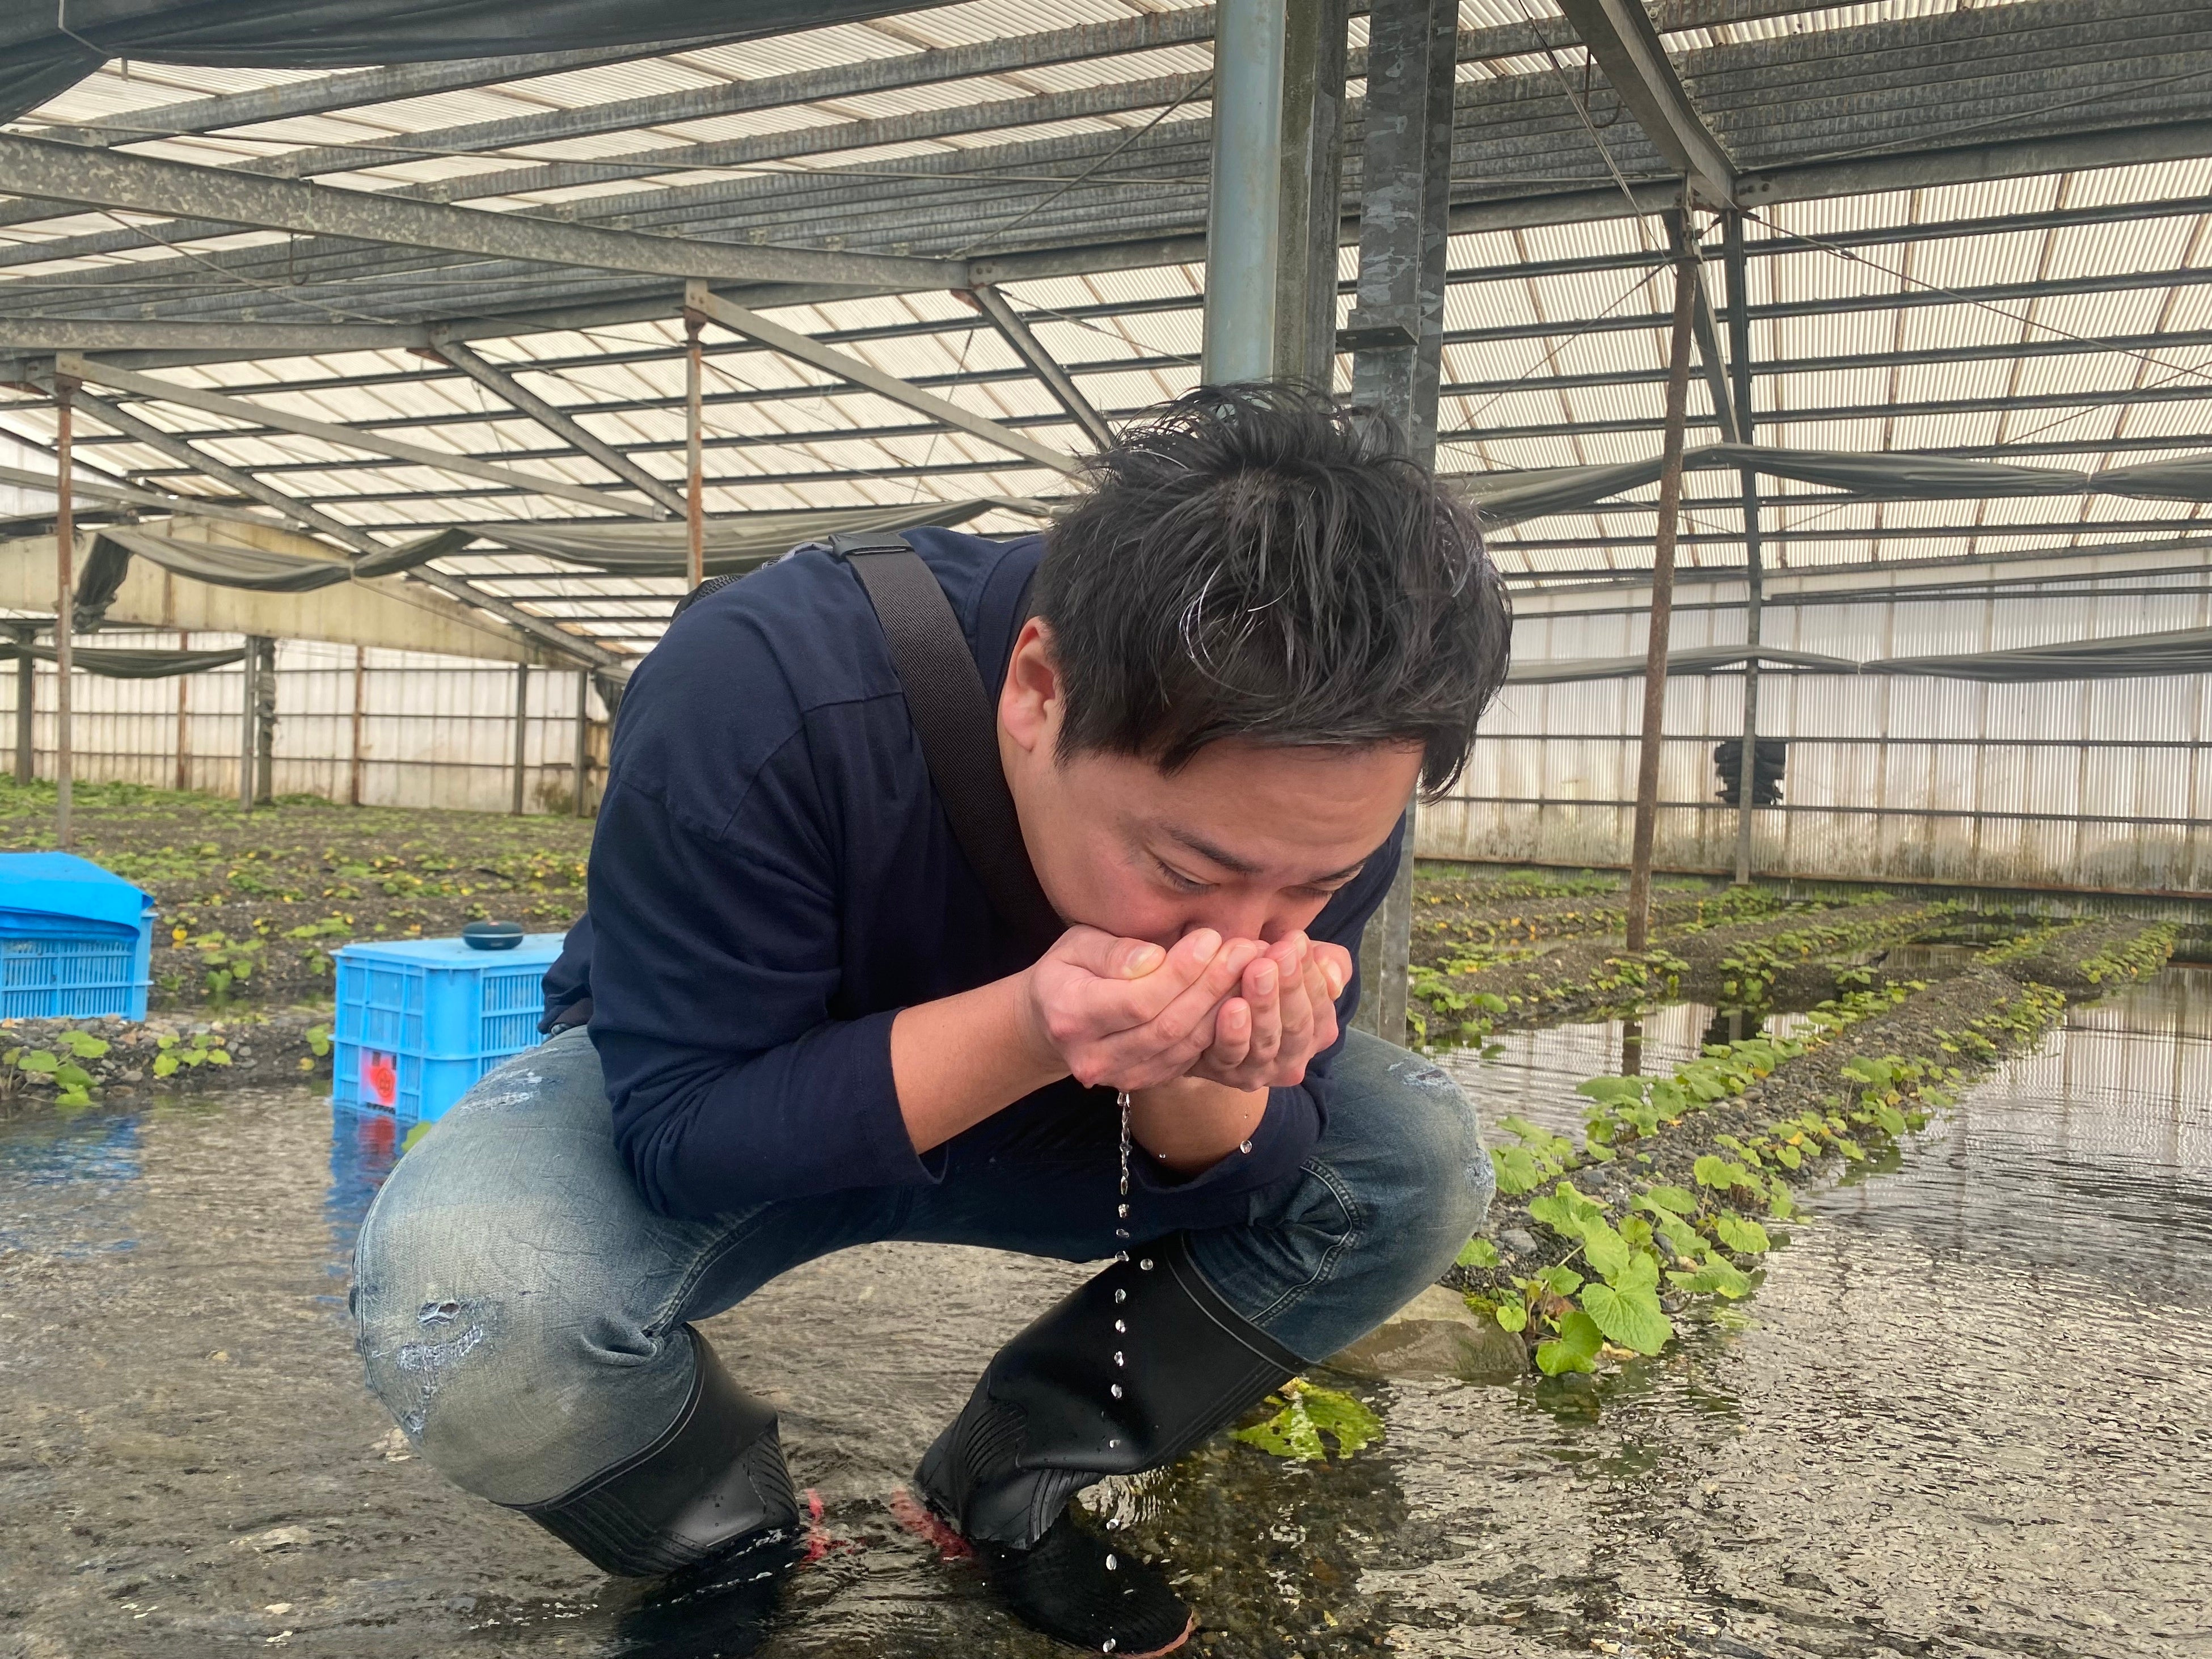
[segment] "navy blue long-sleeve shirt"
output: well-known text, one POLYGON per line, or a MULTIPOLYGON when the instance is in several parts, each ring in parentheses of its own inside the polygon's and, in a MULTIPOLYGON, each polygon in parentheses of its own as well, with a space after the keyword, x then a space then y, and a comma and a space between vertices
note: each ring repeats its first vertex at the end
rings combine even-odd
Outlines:
MULTIPOLYGON (((1071 1146, 1111 1148, 1113 1096, 1066 1081, 1032 1094, 926 1155, 915 1151, 896 1098, 889 1041, 895 1012, 1020 971, 1031 958, 995 915, 939 803, 878 621, 849 566, 810 547, 693 604, 636 671, 626 696, 588 867, 588 909, 546 983, 550 1011, 591 997, 590 1034, 603 1063, 619 1146, 647 1202, 664 1214, 704 1218, 765 1200, 939 1181, 966 1158, 1066 1158, 1071 1146)), ((1291 1177, 1321 1133, 1334 1048, 1315 1059, 1302 1085, 1274 1089, 1250 1151, 1181 1181, 1140 1158, 1133 1172, 1138 1218, 1157 1228, 1222 1224, 1244 1214, 1253 1193, 1291 1177)), ((1003 542, 927 528, 908 537, 943 585, 995 702, 1042 549, 1038 537, 1003 542)), ((1352 951, 1395 866, 1397 833, 1360 876, 1335 895, 1309 932, 1352 951)), ((1356 978, 1339 1006, 1346 1024, 1359 994, 1356 978)))

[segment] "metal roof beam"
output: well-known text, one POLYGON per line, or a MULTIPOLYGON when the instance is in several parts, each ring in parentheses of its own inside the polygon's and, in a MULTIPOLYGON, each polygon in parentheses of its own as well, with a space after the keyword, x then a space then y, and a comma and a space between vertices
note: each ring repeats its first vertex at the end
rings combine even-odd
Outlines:
MULTIPOLYGON (((990 320, 1016 355, 1102 453, 1115 442, 1113 429, 1077 386, 1069 373, 1053 356, 995 286, 985 283, 966 291, 967 295, 990 320)), ((965 375, 945 377, 950 384, 971 383, 965 375)))
POLYGON ((1681 84, 1641 0, 1558 0, 1560 8, 1655 148, 1682 174, 1692 194, 1705 206, 1719 208, 1735 205, 1737 184, 1736 166, 1707 126, 1681 84))
POLYGON ((1070 475, 1083 471, 1083 462, 997 422, 978 416, 853 356, 823 345, 808 337, 716 295, 702 281, 687 283, 685 305, 722 327, 755 340, 778 353, 857 385, 1040 465, 1070 475))
POLYGON ((665 510, 665 516, 681 517, 686 507, 685 496, 583 427, 574 417, 529 391, 505 370, 489 362, 466 345, 433 329, 428 353, 496 394, 528 418, 635 487, 665 510))
POLYGON ((733 282, 811 281, 863 285, 888 282, 917 287, 963 285, 966 268, 954 261, 708 242, 605 229, 523 215, 474 211, 364 191, 337 190, 146 157, 0 134, 0 177, 12 192, 155 215, 181 212, 235 225, 478 256, 681 278, 697 277, 733 282))
POLYGON ((361 553, 375 550, 381 545, 365 533, 207 454, 181 439, 153 426, 130 411, 84 391, 76 397, 80 410, 128 436, 131 440, 173 458, 194 472, 224 485, 243 495, 260 501, 307 531, 327 535, 361 553))
MULTIPOLYGON (((356 428, 299 416, 266 405, 110 367, 98 360, 64 352, 55 358, 55 372, 144 398, 197 409, 228 418, 244 420, 372 454, 563 499, 631 516, 658 517, 653 509, 597 490, 477 461, 466 455, 444 453, 356 428)), ((325 463, 341 467, 377 463, 325 463)))

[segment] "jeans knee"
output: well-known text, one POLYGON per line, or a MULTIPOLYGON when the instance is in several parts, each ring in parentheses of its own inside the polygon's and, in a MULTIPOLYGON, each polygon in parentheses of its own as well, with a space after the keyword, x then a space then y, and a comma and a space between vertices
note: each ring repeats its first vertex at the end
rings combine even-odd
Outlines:
POLYGON ((1447 1073, 1419 1056, 1404 1054, 1388 1065, 1389 1098, 1379 1115, 1384 1128, 1377 1154, 1378 1170, 1367 1197, 1385 1234, 1398 1237, 1410 1254, 1440 1257, 1434 1268, 1440 1273, 1484 1221, 1496 1183, 1483 1140, 1479 1117, 1471 1102, 1447 1073))

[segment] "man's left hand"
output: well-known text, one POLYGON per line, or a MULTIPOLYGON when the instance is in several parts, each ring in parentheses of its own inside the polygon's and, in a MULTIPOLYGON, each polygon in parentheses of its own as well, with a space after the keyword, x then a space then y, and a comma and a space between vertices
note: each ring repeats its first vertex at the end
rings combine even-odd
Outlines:
POLYGON ((1301 1083, 1311 1057, 1332 1046, 1338 1036, 1335 1000, 1352 977, 1352 958, 1343 946, 1310 940, 1303 932, 1288 935, 1245 967, 1237 994, 1225 999, 1216 1011, 1214 1041, 1186 1074, 1246 1091, 1301 1083))

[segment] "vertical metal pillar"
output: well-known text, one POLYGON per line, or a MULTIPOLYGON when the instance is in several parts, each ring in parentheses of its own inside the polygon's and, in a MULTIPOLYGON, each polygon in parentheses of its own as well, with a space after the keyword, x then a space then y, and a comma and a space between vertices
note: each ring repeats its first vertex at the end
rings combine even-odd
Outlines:
POLYGON ((687 589, 696 589, 703 580, 703 368, 701 333, 704 319, 701 313, 687 309, 684 314, 686 333, 687 589))
POLYGON ((588 816, 587 802, 589 779, 589 730, 588 707, 590 693, 590 672, 586 668, 576 671, 576 703, 574 764, 574 815, 580 818, 588 816))
MULTIPOLYGON (((1751 879, 1760 666, 1757 653, 1762 642, 1763 567, 1761 512, 1756 470, 1747 465, 1741 469, 1747 587, 1746 643, 1747 651, 1743 691, 1743 721, 1734 882, 1747 886, 1751 879)), ((1739 437, 1746 446, 1756 445, 1751 336, 1741 213, 1730 210, 1724 220, 1724 258, 1728 287, 1730 374, 1739 437)))
POLYGON ((15 781, 19 785, 28 785, 34 781, 35 658, 31 654, 36 630, 27 628, 13 630, 20 653, 16 667, 16 703, 15 781))
POLYGON ((365 647, 356 646, 353 677, 353 704, 351 719, 349 778, 348 797, 349 805, 358 808, 363 804, 364 735, 366 702, 365 647))
POLYGON ((258 638, 249 635, 245 637, 242 660, 242 714, 239 765, 239 795, 241 810, 250 811, 253 804, 253 763, 256 751, 255 733, 258 709, 258 638))
POLYGON ((1265 379, 1274 368, 1279 273, 1285 256, 1280 201, 1284 161, 1284 105, 1287 0, 1221 0, 1217 8, 1212 94, 1212 143, 1201 376, 1211 385, 1265 379))
MULTIPOLYGON (((189 690, 195 677, 188 672, 177 675, 178 690, 176 725, 174 788, 181 793, 190 787, 191 732, 190 724, 189 690)), ((179 631, 179 650, 190 650, 190 632, 179 631)))
POLYGON ((1695 286, 1701 277, 1686 222, 1678 243, 1661 480, 1644 678, 1644 691, 1626 919, 1626 949, 1632 955, 1648 949, 1651 880, 1670 638, 1675 550, 1679 522, 1688 384, 1692 349, 1695 286))
POLYGON ((1285 253, 1277 274, 1272 369, 1275 376, 1330 390, 1336 350, 1338 252, 1342 190, 1343 109, 1347 52, 1348 0, 1287 0, 1283 84, 1279 228, 1285 253))
POLYGON ((72 806, 73 740, 71 687, 74 621, 73 568, 75 544, 72 460, 73 396, 79 384, 73 377, 57 375, 55 384, 58 423, 57 520, 56 524, 57 596, 55 631, 57 675, 56 726, 57 845, 64 851, 73 845, 72 806))
POLYGON ((520 817, 525 810, 528 691, 531 669, 526 662, 517 665, 511 813, 520 817))
MULTIPOLYGON (((1370 13, 1358 276, 1349 331, 1354 344, 1354 399, 1389 415, 1402 431, 1409 456, 1425 468, 1434 462, 1447 246, 1449 173, 1458 9, 1454 0, 1377 0, 1370 13)), ((1418 799, 1409 801, 1396 878, 1362 940, 1361 969, 1365 992, 1356 1024, 1392 1042, 1405 1042, 1418 799)))
POLYGON ((255 804, 273 805, 273 748, 277 720, 277 684, 276 669, 276 640, 269 635, 257 639, 258 662, 254 686, 256 702, 255 738, 255 804))

